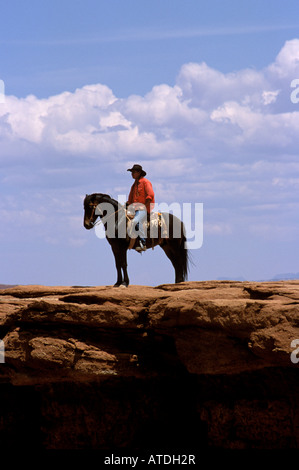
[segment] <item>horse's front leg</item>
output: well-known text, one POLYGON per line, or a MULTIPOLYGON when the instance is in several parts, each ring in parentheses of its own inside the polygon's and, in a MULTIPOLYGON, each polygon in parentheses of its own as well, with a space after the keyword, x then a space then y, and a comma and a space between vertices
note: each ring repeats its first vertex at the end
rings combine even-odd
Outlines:
POLYGON ((126 287, 128 287, 129 283, 129 278, 127 270, 127 248, 124 248, 122 255, 121 263, 123 272, 123 280, 122 285, 126 287))
POLYGON ((123 280, 122 275, 122 268, 121 264, 119 248, 117 245, 111 244, 111 245, 115 260, 115 264, 117 272, 117 280, 115 284, 114 283, 114 287, 117 287, 121 285, 123 280))
POLYGON ((114 287, 120 287, 118 286, 122 285, 122 272, 121 267, 117 264, 119 263, 116 263, 117 273, 117 280, 115 284, 114 283, 114 287))
POLYGON ((116 287, 123 286, 127 287, 129 284, 129 279, 127 271, 127 258, 126 254, 127 252, 127 248, 125 247, 119 246, 119 244, 111 246, 114 254, 116 267, 117 271, 117 280, 113 287, 116 287))

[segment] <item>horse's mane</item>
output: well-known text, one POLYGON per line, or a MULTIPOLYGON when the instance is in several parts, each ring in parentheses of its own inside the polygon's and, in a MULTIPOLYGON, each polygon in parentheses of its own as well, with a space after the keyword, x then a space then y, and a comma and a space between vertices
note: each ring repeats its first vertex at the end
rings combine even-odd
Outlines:
POLYGON ((110 195, 103 193, 94 193, 90 195, 85 196, 88 197, 90 201, 91 200, 108 199, 107 203, 108 202, 110 202, 116 207, 118 207, 120 204, 117 200, 113 199, 110 195))

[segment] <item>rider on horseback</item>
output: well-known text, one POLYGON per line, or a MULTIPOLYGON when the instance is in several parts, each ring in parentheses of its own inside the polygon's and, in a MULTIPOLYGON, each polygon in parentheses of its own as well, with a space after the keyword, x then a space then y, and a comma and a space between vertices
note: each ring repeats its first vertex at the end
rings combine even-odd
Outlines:
POLYGON ((135 181, 131 188, 128 199, 127 205, 132 205, 135 211, 134 222, 133 226, 135 227, 138 222, 139 226, 138 230, 140 241, 140 246, 135 249, 138 251, 146 251, 146 236, 144 230, 143 222, 147 219, 147 213, 150 213, 153 209, 155 201, 154 197, 154 193, 151 182, 145 178, 146 172, 143 170, 141 165, 136 164, 131 168, 126 171, 131 171, 132 177, 135 181))

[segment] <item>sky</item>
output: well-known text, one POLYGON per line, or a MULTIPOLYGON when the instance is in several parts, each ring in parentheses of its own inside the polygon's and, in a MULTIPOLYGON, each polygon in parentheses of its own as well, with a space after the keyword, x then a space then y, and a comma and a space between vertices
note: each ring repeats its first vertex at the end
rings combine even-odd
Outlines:
MULTIPOLYGON (((266 280, 283 273, 299 273, 299 0, 126 0, 50 0, 1 0, 0 56, 0 284, 78 285, 112 285, 116 280, 114 259, 108 242, 83 228, 83 201, 85 194, 96 192, 107 193, 116 199, 121 195, 128 196, 132 181, 128 168, 135 163, 141 163, 153 185, 157 203, 189 205, 193 211, 195 230, 202 230, 196 223, 195 206, 201 203, 203 208, 203 240, 199 247, 191 248, 190 281, 217 279, 266 280)), ((129 251, 128 266, 131 284, 154 285, 174 282, 174 270, 161 249, 157 247, 142 254, 129 251)))

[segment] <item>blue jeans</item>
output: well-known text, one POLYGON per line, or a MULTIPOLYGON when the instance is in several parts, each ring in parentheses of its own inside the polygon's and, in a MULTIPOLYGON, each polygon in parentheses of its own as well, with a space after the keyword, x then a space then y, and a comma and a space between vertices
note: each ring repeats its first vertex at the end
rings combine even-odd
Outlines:
POLYGON ((135 215, 133 222, 133 228, 134 226, 133 233, 135 230, 136 238, 139 234, 140 239, 144 241, 146 239, 146 235, 145 235, 143 223, 147 218, 147 211, 145 210, 136 210, 135 215))

